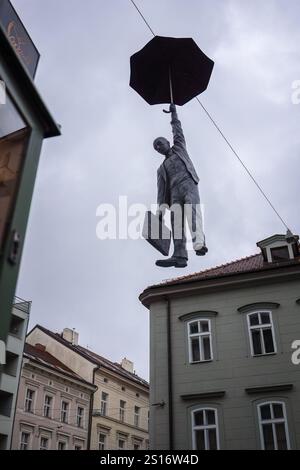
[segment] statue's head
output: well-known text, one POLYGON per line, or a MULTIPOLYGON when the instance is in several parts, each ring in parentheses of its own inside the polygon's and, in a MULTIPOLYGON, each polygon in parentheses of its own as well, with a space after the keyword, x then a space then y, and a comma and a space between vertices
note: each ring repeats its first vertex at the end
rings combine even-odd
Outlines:
POLYGON ((162 137, 159 137, 154 140, 153 145, 154 149, 161 154, 166 155, 167 155, 170 149, 170 144, 168 140, 166 138, 162 137))

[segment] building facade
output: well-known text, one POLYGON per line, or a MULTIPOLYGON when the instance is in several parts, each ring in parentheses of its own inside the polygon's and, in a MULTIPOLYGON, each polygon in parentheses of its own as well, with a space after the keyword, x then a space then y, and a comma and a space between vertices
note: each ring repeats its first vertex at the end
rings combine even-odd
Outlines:
POLYGON ((133 450, 145 449, 149 447, 148 421, 149 417, 149 384, 135 373, 132 362, 125 358, 120 363, 115 363, 83 347, 78 344, 78 333, 67 328, 60 334, 51 332, 38 324, 29 334, 27 338, 28 343, 33 345, 37 343, 42 344, 49 353, 60 360, 64 364, 85 380, 94 384, 97 389, 93 397, 93 401, 90 422, 91 431, 89 448, 93 450, 129 449, 133 450))
POLYGON ((300 265, 298 237, 277 235, 258 243, 261 253, 222 266, 147 288, 139 298, 150 311, 150 411, 150 440, 152 449, 196 449, 200 450, 217 449, 300 449, 300 265))
POLYGON ((46 351, 45 346, 40 344, 32 345, 25 343, 23 362, 14 425, 12 445, 12 450, 84 450, 88 449, 90 408, 92 401, 92 397, 96 390, 94 385, 84 380, 46 351))
POLYGON ((14 417, 17 399, 18 388, 21 368, 22 364, 22 358, 29 318, 31 303, 21 299, 15 298, 11 316, 9 331, 6 346, 6 363, 0 366, 0 450, 6 450, 10 449, 14 417))

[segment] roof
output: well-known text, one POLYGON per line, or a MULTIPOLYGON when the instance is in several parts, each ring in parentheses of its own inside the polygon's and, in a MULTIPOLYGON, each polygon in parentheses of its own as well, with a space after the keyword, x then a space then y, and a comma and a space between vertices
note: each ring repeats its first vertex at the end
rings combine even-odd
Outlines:
POLYGON ((295 258, 295 259, 282 262, 277 262, 269 263, 265 262, 261 253, 259 253, 246 257, 224 264, 198 272, 168 280, 158 284, 150 286, 144 290, 139 299, 147 306, 147 301, 145 304, 145 298, 150 291, 152 292, 157 289, 161 289, 164 287, 180 285, 198 281, 204 281, 212 279, 219 279, 243 274, 267 271, 291 267, 292 266, 300 266, 300 257, 295 258))
POLYGON ((48 352, 44 350, 37 346, 34 346, 28 343, 25 343, 24 350, 24 356, 28 358, 33 360, 38 363, 42 366, 50 367, 52 369, 78 381, 82 382, 91 386, 93 386, 93 384, 84 380, 78 375, 64 364, 48 352))
POLYGON ((123 377, 128 380, 132 381, 147 388, 149 387, 149 383, 134 373, 129 372, 124 369, 120 364, 113 362, 79 345, 74 345, 69 342, 62 337, 62 334, 53 332, 40 325, 36 325, 35 329, 38 328, 62 344, 75 352, 79 354, 86 359, 90 361, 99 367, 103 367, 123 377))

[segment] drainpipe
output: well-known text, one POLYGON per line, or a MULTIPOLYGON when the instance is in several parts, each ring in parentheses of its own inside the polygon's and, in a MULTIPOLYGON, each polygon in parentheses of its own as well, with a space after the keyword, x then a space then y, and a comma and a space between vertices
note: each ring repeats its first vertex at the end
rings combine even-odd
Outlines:
POLYGON ((169 297, 166 297, 167 307, 167 337, 168 371, 168 402, 169 408, 168 406, 169 412, 169 450, 174 450, 173 437, 173 390, 172 386, 173 382, 172 371, 172 354, 171 331, 171 308, 170 301, 169 297))
MULTIPOLYGON (((94 396, 97 390, 98 390, 98 386, 96 390, 91 394, 90 403, 89 417, 88 432, 87 446, 87 450, 90 450, 91 439, 92 425, 92 419, 94 404, 94 396)), ((101 368, 98 366, 93 369, 93 380, 92 382, 95 386, 95 377, 96 371, 97 371, 101 368)))

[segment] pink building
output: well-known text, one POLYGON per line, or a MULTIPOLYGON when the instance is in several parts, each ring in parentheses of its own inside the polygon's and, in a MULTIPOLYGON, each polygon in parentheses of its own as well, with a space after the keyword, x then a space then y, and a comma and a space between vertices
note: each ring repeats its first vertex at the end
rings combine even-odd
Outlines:
POLYGON ((24 353, 13 432, 12 449, 29 450, 84 450, 89 448, 89 434, 91 414, 91 404, 93 395, 98 388, 83 379, 57 359, 46 351, 44 346, 40 344, 32 345, 26 343, 24 353))

